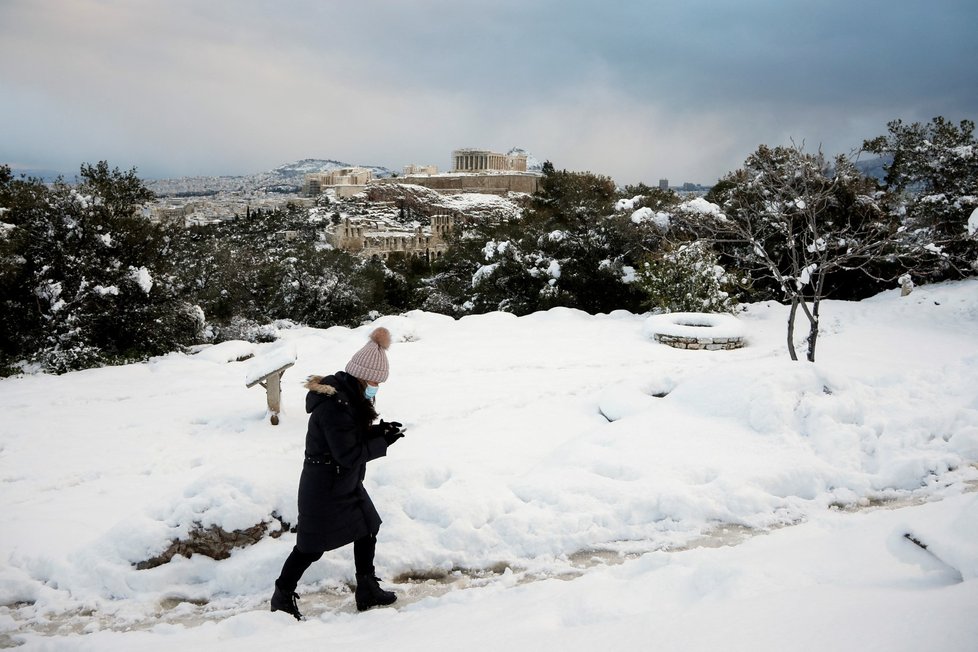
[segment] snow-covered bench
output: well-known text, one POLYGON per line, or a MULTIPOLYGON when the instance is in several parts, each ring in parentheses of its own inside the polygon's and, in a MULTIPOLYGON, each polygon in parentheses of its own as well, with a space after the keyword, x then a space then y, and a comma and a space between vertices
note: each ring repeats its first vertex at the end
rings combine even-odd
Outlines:
POLYGON ((265 388, 270 421, 272 425, 278 425, 281 400, 281 378, 285 371, 295 363, 296 357, 296 352, 293 345, 286 345, 276 347, 255 357, 250 360, 245 382, 248 388, 259 385, 265 388))

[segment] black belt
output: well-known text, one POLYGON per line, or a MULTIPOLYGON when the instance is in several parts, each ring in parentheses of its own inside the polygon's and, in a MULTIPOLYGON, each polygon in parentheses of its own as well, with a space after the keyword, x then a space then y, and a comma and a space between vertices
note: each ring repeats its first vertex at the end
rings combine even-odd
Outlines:
POLYGON ((307 456, 305 458, 305 463, 315 465, 325 465, 327 466, 332 465, 335 469, 337 474, 339 474, 341 468, 337 462, 329 455, 307 456))

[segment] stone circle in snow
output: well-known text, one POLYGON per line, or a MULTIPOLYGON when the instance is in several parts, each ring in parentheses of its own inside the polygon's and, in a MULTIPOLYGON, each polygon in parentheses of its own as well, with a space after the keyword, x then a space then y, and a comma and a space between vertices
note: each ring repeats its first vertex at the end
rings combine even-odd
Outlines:
POLYGON ((645 322, 643 328, 644 334, 659 342, 675 348, 697 350, 728 350, 744 347, 746 331, 742 322, 732 315, 720 313, 706 313, 682 312, 650 316, 645 322))

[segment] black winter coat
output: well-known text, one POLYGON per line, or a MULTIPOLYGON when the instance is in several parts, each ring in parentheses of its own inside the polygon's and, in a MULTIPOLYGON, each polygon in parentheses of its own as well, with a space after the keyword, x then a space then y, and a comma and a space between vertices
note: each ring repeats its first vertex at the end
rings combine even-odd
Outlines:
POLYGON ((298 489, 298 508, 297 547, 303 553, 317 553, 337 548, 379 531, 381 519, 363 485, 366 463, 387 454, 387 443, 372 424, 377 415, 370 401, 364 398, 359 381, 344 371, 327 377, 313 376, 307 382, 306 412, 310 414, 305 446, 305 457, 329 456, 335 461, 330 464, 314 464, 307 460, 304 464, 298 489))

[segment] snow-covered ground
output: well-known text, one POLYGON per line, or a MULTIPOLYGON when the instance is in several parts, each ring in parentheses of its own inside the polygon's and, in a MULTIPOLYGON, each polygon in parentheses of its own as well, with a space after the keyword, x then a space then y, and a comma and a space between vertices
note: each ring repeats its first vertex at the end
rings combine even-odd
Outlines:
POLYGON ((496 212, 496 214, 504 216, 508 219, 517 219, 522 215, 522 210, 513 200, 512 196, 519 196, 517 192, 503 196, 481 193, 459 193, 452 195, 445 195, 441 197, 439 203, 447 209, 467 214, 475 212, 496 212))
POLYGON ((377 396, 381 416, 407 423, 408 435, 368 468, 367 485, 384 520, 378 547, 378 572, 401 598, 394 607, 357 614, 352 600, 352 549, 333 551, 311 567, 299 588, 308 622, 267 611, 267 599, 295 535, 265 538, 219 562, 198 554, 143 571, 135 568, 201 523, 235 531, 278 517, 293 524, 306 421, 301 383, 307 375, 340 370, 373 328, 288 329, 275 344, 224 343, 191 356, 174 353, 145 364, 0 380, 0 644, 52 650, 293 649, 340 648, 419 650, 591 650, 609 648, 673 650, 978 650, 978 329, 978 280, 917 288, 908 298, 893 290, 860 303, 825 302, 816 364, 789 361, 785 350, 785 307, 755 303, 740 315, 749 345, 737 351, 688 351, 669 348, 650 339, 644 316, 622 313, 594 316, 562 308, 521 318, 499 313, 458 319, 420 312, 378 320, 392 330, 391 377, 377 396), (283 379, 281 424, 270 426, 261 387, 245 388, 256 362, 235 360, 252 351, 267 360, 297 357, 283 379))

